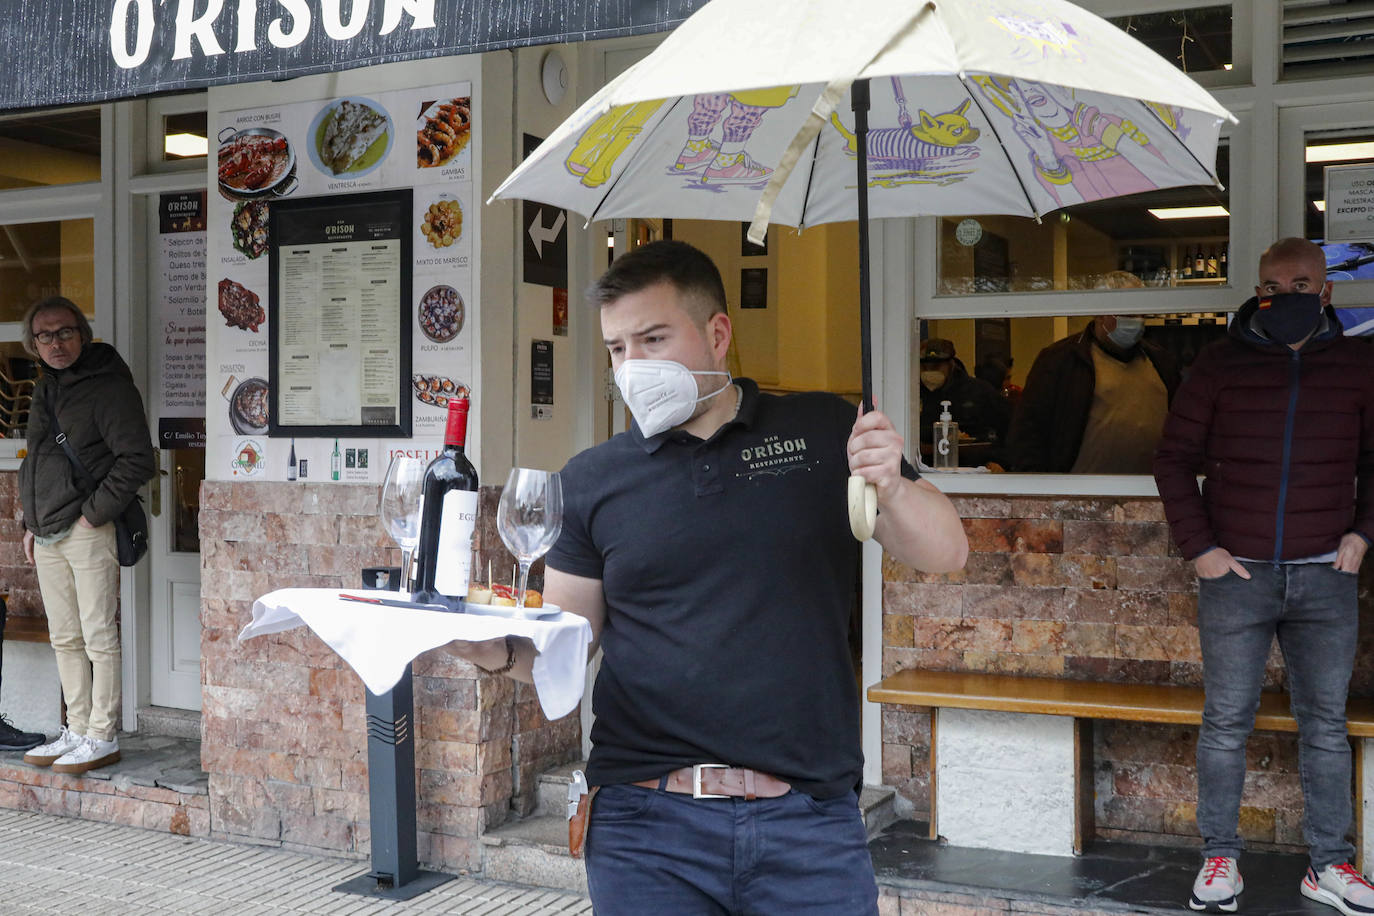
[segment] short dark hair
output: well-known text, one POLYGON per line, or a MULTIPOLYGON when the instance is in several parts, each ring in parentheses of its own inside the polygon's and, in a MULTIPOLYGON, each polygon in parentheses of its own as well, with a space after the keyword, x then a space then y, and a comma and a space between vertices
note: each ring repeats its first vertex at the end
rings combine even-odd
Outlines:
POLYGON ((24 350, 31 355, 41 359, 34 337, 32 326, 33 319, 40 313, 51 311, 66 311, 70 313, 79 331, 83 347, 93 340, 93 333, 90 323, 80 309, 75 303, 63 296, 50 296, 36 302, 28 309, 23 318, 22 337, 22 345, 24 350))
POLYGON ((609 268, 586 292, 587 300, 599 307, 609 306, 625 295, 637 292, 662 282, 668 282, 682 295, 693 318, 703 326, 715 313, 727 313, 724 285, 718 269, 709 256, 688 243, 674 240, 661 240, 648 243, 616 259, 609 268))

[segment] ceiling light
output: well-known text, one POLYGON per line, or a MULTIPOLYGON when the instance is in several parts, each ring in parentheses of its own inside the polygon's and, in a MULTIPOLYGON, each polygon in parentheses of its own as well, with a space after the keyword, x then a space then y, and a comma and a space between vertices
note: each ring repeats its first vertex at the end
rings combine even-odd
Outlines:
POLYGON ((1313 206, 1320 212, 1325 212, 1326 206, 1326 200, 1313 200, 1313 206))
POLYGON ((1225 208, 1219 205, 1167 208, 1150 208, 1148 212, 1159 220, 1224 217, 1228 217, 1229 213, 1225 208))
POLYGON ((1225 71, 1232 71, 1234 65, 1230 62, 1222 64, 1222 69, 1225 71))
POLYGON ((1306 162, 1327 162, 1370 159, 1374 157, 1374 141, 1343 143, 1307 146, 1305 153, 1306 162))
POLYGON ((167 154, 185 157, 207 156, 208 152, 208 145, 206 137, 191 133, 177 133, 165 135, 164 148, 167 154))

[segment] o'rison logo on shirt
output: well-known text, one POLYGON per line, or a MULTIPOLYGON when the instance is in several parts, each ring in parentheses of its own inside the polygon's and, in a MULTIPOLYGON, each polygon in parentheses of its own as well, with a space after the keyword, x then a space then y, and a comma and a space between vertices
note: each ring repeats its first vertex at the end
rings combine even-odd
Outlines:
POLYGON ((808 469, 814 464, 808 453, 806 440, 802 437, 784 438, 778 435, 765 437, 761 444, 746 447, 740 450, 740 458, 746 469, 735 476, 749 478, 762 474, 781 475, 799 469, 808 469))

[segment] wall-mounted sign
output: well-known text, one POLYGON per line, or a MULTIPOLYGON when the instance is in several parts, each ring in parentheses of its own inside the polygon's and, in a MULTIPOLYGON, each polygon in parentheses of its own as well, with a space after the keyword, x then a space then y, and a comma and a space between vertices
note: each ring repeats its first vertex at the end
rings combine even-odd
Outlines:
POLYGON ((155 379, 151 408, 157 424, 157 445, 161 448, 205 448, 206 327, 205 298, 207 227, 207 196, 205 191, 158 195, 158 235, 152 280, 153 364, 162 367, 155 379))
POLYGON ((1325 196, 1325 242, 1374 241, 1374 166, 1358 165, 1326 166, 1324 170, 1325 196))
POLYGON ((621 0, 615 3, 556 4, 540 0, 484 0, 480 3, 427 0, 380 0, 346 3, 341 0, 211 0, 46 0, 8 4, 0 23, 0 57, 10 65, 0 86, 0 110, 79 104, 256 80, 277 80, 397 61, 475 53, 513 47, 639 35, 670 29, 705 4, 705 0, 621 0))
POLYGON ((272 203, 270 218, 268 424, 272 436, 409 436, 411 431, 410 362, 411 344, 412 190, 399 190, 283 200, 272 203))
POLYGON ((743 268, 740 273, 740 309, 763 309, 767 307, 767 268, 743 268))
POLYGON ((536 405, 552 405, 554 401, 554 354, 552 340, 532 340, 531 351, 531 402, 536 405))
MULTIPOLYGON (((566 210, 528 200, 522 203, 523 280, 527 283, 566 289, 568 284, 568 222, 566 210)), ((528 156, 542 143, 542 139, 525 133, 523 139, 524 156, 528 156)))

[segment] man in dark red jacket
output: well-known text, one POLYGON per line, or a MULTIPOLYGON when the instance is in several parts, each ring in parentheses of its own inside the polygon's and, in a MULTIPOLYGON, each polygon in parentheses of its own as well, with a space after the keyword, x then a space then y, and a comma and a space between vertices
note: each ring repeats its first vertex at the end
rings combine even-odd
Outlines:
POLYGON ((1243 845, 1237 833, 1247 739, 1252 729, 1267 656, 1276 635, 1285 660, 1291 707, 1298 724, 1305 813, 1303 826, 1311 863, 1300 892, 1347 914, 1374 913, 1374 888, 1349 862, 1355 850, 1344 838, 1352 819, 1350 751, 1344 719, 1357 635, 1357 574, 1374 532, 1374 366, 1367 344, 1345 337, 1332 308, 1322 249, 1303 239, 1276 241, 1260 258, 1260 285, 1230 323, 1228 337, 1203 349, 1173 403, 1154 462, 1154 473, 1174 539, 1199 577, 1198 618, 1206 698, 1197 754, 1199 791, 1197 817, 1206 857, 1189 899, 1191 909, 1234 913, 1243 884, 1236 864, 1243 845))

